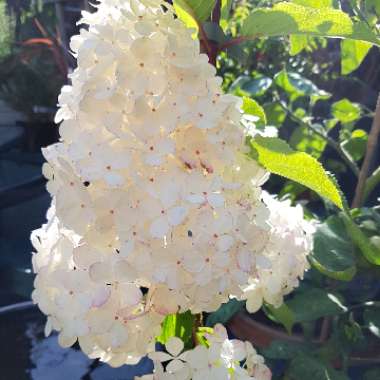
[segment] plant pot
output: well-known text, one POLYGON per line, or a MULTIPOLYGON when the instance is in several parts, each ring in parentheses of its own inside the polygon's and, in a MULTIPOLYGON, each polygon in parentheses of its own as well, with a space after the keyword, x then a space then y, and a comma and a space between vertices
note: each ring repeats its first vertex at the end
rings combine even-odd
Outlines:
MULTIPOLYGON (((290 342, 305 342, 304 336, 300 333, 294 333, 290 335, 282 328, 279 326, 274 327, 263 322, 255 320, 253 316, 244 311, 241 311, 234 316, 228 323, 228 327, 231 332, 237 339, 250 341, 257 349, 264 349, 269 347, 273 341, 280 340, 290 342)), ((355 366, 365 366, 373 364, 380 364, 380 346, 378 343, 378 339, 374 338, 369 340, 369 342, 366 352, 354 353, 350 356, 349 361, 350 365, 355 366)), ((319 339, 316 339, 312 342, 317 345, 324 345, 319 339)), ((341 367, 341 363, 334 363, 337 368, 341 367)))
POLYGON ((56 333, 46 338, 43 334, 45 318, 31 302, 25 302, 0 308, 0 356, 0 379, 9 380, 112 380, 120 379, 132 380, 137 376, 152 372, 152 362, 148 359, 142 359, 139 364, 132 366, 127 365, 117 368, 112 368, 106 364, 88 358, 75 346, 68 349, 61 348, 58 344, 56 333))
POLYGON ((241 311, 234 316, 228 323, 228 327, 232 334, 238 338, 238 339, 250 341, 255 347, 261 349, 269 347, 274 340, 284 340, 294 342, 301 342, 304 340, 302 334, 294 334, 290 335, 283 329, 280 326, 276 327, 271 326, 255 319, 245 311, 241 311))

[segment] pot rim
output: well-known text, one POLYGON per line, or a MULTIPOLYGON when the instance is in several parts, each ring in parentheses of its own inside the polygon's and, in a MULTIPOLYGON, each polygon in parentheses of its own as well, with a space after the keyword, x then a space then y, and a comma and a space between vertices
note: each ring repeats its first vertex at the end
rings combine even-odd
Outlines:
POLYGON ((32 302, 34 301, 23 301, 25 302, 21 302, 8 305, 0 307, 0 315, 20 311, 27 309, 36 309, 37 307, 38 306, 32 302))

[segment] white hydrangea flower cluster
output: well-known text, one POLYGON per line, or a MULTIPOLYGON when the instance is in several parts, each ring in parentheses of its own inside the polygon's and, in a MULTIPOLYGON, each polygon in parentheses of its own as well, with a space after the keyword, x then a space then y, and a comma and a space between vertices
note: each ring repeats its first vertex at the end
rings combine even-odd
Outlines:
POLYGON ((208 346, 200 345, 191 350, 183 352, 184 345, 181 339, 174 337, 169 340, 166 345, 166 352, 156 352, 149 355, 154 362, 155 366, 155 370, 153 375, 147 375, 134 379, 139 380, 238 380, 271 380, 271 371, 264 363, 264 358, 257 353, 250 342, 245 342, 238 340, 229 340, 227 334, 226 330, 220 323, 214 327, 213 333, 206 335, 208 346))
POLYGON ((248 300, 248 309, 257 309, 264 300, 277 305, 297 283, 307 267, 306 256, 310 249, 310 241, 302 217, 302 210, 263 195, 260 187, 269 176, 257 163, 245 159, 244 128, 240 128, 240 104, 238 98, 222 94, 218 77, 189 31, 174 15, 169 5, 158 0, 101 0, 96 13, 83 15, 88 28, 72 39, 71 45, 79 65, 71 75, 72 85, 62 88, 56 122, 60 124, 61 142, 43 150, 47 161, 44 171, 53 200, 47 224, 33 233, 32 240, 37 252, 33 258, 34 270, 37 274, 33 299, 48 316, 47 332, 58 329, 61 344, 68 347, 78 340, 84 352, 116 366, 137 361, 154 347, 154 339, 165 315, 190 310, 194 313, 214 311, 231 297, 248 300))
POLYGON ((264 191, 262 194, 263 200, 269 210, 269 215, 268 222, 271 227, 271 232, 269 238, 262 255, 256 257, 256 268, 258 268, 258 275, 256 278, 252 276, 248 279, 249 285, 243 288, 244 294, 242 298, 247 300, 246 305, 248 311, 254 313, 260 309, 264 301, 278 308, 283 302, 283 297, 299 286, 299 280, 303 278, 303 274, 309 267, 307 255, 311 250, 313 242, 313 235, 315 231, 315 223, 304 220, 303 210, 301 206, 291 207, 291 200, 279 201, 264 191))

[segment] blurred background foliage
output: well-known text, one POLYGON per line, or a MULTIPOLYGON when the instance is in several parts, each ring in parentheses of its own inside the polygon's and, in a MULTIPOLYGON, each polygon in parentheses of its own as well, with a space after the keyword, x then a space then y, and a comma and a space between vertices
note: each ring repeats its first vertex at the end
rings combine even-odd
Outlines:
POLYGON ((34 2, 20 1, 1 2, 0 8, 1 16, 0 24, 5 33, 1 38, 0 57, 0 97, 14 109, 21 112, 28 121, 49 121, 54 113, 57 101, 57 95, 61 87, 65 83, 67 72, 63 66, 62 59, 58 44, 56 32, 56 21, 54 4, 42 5, 42 1, 34 2))
MULTIPOLYGON (((380 380, 380 258, 368 255, 368 242, 380 252, 380 155, 378 149, 372 162, 363 201, 351 213, 362 234, 360 242, 356 241, 345 217, 332 203, 323 200, 304 186, 273 175, 265 186, 267 190, 293 202, 302 204, 307 217, 318 221, 314 250, 310 258, 311 269, 299 288, 288 297, 283 307, 275 309, 268 306, 249 318, 275 332, 293 332, 284 339, 274 338, 260 349, 273 369, 275 379, 292 380, 336 380, 347 379, 380 380)), ((251 106, 263 111, 257 122, 258 127, 271 126, 295 150, 307 152, 318 160, 335 176, 350 204, 353 200, 365 154, 380 86, 380 50, 364 42, 293 35, 289 37, 260 38, 238 45, 228 46, 218 57, 216 65, 225 91, 252 100, 251 106)), ((0 149, 0 216, 1 280, 2 292, 13 295, 5 300, 28 297, 31 287, 29 232, 44 222, 44 215, 49 199, 44 191, 40 168, 42 161, 39 149, 57 139, 56 129, 52 123, 60 87, 65 84, 73 63, 69 58, 54 2, 23 0, 0 0, 0 99, 22 115, 20 119, 27 142, 0 149), (36 176, 40 187, 34 189, 36 176), (25 215, 22 222, 14 216, 25 215)), ((228 38, 239 36, 243 22, 254 8, 271 6, 279 0, 223 0, 220 24, 217 28, 208 20, 203 26, 210 39, 222 45, 228 38)), ((364 22, 379 35, 380 0, 293 0, 297 5, 339 7, 354 18, 364 22)), ((210 326, 219 321, 225 323, 242 313, 242 305, 233 301, 208 317, 210 326)), ((73 12, 65 21, 67 37, 77 32, 78 12, 73 12)), ((79 1, 64 2, 78 7, 79 1)))

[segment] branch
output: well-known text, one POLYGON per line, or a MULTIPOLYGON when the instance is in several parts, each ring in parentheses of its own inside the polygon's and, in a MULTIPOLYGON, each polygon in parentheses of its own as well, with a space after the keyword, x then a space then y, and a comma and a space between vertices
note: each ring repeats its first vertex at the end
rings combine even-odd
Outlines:
POLYGON ((223 44, 220 46, 220 50, 222 51, 230 47, 231 46, 237 45, 242 43, 245 42, 255 39, 254 35, 250 37, 246 36, 238 36, 240 37, 233 38, 227 41, 223 44))
POLYGON ((215 5, 213 10, 211 19, 213 23, 217 24, 218 25, 220 24, 221 14, 221 0, 216 0, 215 5))
POLYGON ((377 186, 380 182, 380 166, 379 166, 366 181, 365 188, 363 196, 363 204, 364 204, 372 192, 377 186))
MULTIPOLYGON (((206 49, 207 54, 209 58, 209 63, 216 67, 216 63, 218 54, 220 50, 217 44, 209 40, 205 31, 202 24, 198 21, 199 33, 200 31, 201 40, 204 44, 204 48, 206 49)), ((212 12, 211 18, 212 22, 218 25, 220 24, 221 14, 221 0, 216 0, 215 5, 212 12)))
POLYGON ((380 133, 380 93, 379 95, 376 108, 375 115, 371 129, 368 138, 367 147, 365 157, 361 168, 353 202, 352 203, 352 208, 357 208, 362 206, 363 202, 363 197, 365 189, 366 180, 369 175, 371 163, 376 152, 376 148, 377 146, 380 133))
POLYGON ((201 327, 204 325, 203 320, 203 314, 201 313, 195 315, 195 318, 192 331, 192 338, 194 347, 195 347, 201 344, 200 343, 198 340, 197 334, 199 327, 201 327))
POLYGON ((210 63, 212 64, 210 54, 211 56, 211 46, 206 33, 203 27, 199 21, 198 24, 198 25, 200 37, 200 41, 202 42, 207 55, 208 55, 210 63))

